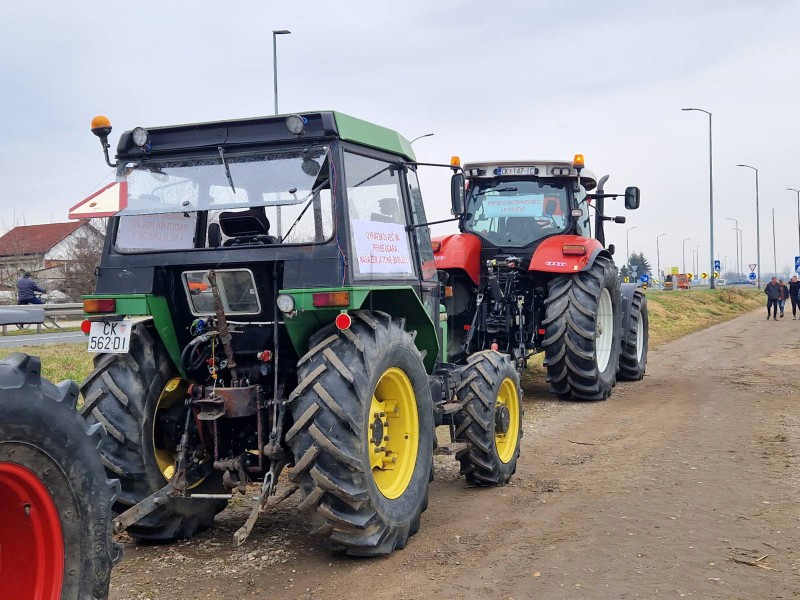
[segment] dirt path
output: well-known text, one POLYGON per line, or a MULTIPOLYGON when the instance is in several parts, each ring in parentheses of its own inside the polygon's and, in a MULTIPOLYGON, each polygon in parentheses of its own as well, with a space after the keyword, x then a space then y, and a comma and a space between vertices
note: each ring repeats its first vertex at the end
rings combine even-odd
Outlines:
POLYGON ((603 403, 579 404, 553 401, 542 385, 526 390, 526 419, 522 455, 513 485, 498 489, 465 489, 453 459, 437 459, 437 476, 420 532, 405 550, 380 560, 347 560, 323 550, 305 536, 304 522, 288 504, 262 518, 248 543, 234 550, 229 537, 243 520, 247 506, 236 506, 217 517, 217 528, 183 544, 151 547, 126 543, 126 558, 112 578, 112 599, 182 600, 223 597, 282 598, 570 598, 800 598, 800 385, 792 398, 787 392, 792 381, 800 381, 800 322, 764 322, 761 310, 653 350, 644 382, 618 385, 612 398, 603 403), (764 556, 760 567, 746 564, 764 556))

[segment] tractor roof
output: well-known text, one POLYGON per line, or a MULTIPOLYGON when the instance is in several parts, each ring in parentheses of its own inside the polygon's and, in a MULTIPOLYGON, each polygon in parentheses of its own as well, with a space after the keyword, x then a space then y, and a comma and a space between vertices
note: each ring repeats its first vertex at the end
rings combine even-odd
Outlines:
POLYGON ((415 155, 408 140, 393 130, 336 111, 320 111, 316 112, 296 113, 304 119, 304 130, 300 136, 293 134, 287 129, 286 120, 289 115, 280 115, 231 120, 147 128, 149 147, 146 152, 134 143, 131 130, 123 133, 118 142, 117 156, 123 158, 140 158, 146 155, 172 154, 187 151, 201 150, 221 146, 250 146, 270 143, 320 139, 333 137, 392 153, 414 161, 415 155))
MULTIPOLYGON (((486 161, 465 163, 463 169, 467 178, 515 177, 536 177, 540 178, 555 177, 564 177, 577 178, 577 172, 573 165, 573 161, 567 160, 518 160, 514 161, 486 161)), ((597 179, 593 172, 584 168, 580 173, 581 183, 586 190, 593 190, 597 185, 597 179)))

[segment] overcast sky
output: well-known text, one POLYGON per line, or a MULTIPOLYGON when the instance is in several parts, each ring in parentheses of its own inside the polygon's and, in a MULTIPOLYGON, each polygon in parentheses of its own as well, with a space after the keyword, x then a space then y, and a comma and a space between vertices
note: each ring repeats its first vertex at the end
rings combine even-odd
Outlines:
MULTIPOLYGON (((410 139, 432 131, 435 135, 414 143, 419 160, 445 162, 455 153, 464 159, 569 158, 580 151, 596 175, 611 174, 606 191, 623 191, 628 184, 641 187, 642 209, 625 213, 620 200, 606 212, 628 216, 627 225, 608 225, 608 241, 617 244, 617 264, 624 263, 627 227, 632 251, 643 251, 656 267, 656 235, 661 233, 661 267, 681 266, 681 241, 686 237, 686 263, 699 243, 704 266, 709 261, 708 132, 705 114, 680 112, 681 106, 701 107, 714 113, 715 252, 734 261, 735 235, 730 217, 738 219, 744 235, 744 264, 756 262, 754 173, 734 166, 744 162, 760 168, 761 256, 765 273, 773 266, 771 209, 775 208, 778 270, 787 269, 800 249, 796 195, 784 188, 800 188, 798 117, 800 90, 800 1, 563 2, 509 1, 501 3, 410 0, 402 3, 273 1, 269 2, 59 2, 45 0, 6 5, 0 25, 0 133, 0 197, 3 225, 64 221, 69 207, 98 188, 109 173, 88 123, 95 113, 107 114, 114 125, 113 148, 122 129, 272 114, 272 29, 290 29, 293 34, 278 38, 280 112, 335 109, 396 129, 410 139)), ((449 188, 446 173, 427 172, 421 178, 429 219, 448 216, 449 188)))

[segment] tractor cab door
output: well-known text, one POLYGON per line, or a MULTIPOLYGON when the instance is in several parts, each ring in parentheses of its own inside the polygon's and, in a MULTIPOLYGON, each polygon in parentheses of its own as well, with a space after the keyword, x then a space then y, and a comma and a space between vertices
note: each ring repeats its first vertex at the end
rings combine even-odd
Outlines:
MULTIPOLYGON (((419 270, 422 301, 434 324, 439 322, 439 284, 429 228, 425 227, 417 227, 412 230, 412 240, 419 260, 420 270, 419 270)), ((422 196, 415 168, 409 166, 406 170, 406 184, 413 225, 427 222, 422 196)))

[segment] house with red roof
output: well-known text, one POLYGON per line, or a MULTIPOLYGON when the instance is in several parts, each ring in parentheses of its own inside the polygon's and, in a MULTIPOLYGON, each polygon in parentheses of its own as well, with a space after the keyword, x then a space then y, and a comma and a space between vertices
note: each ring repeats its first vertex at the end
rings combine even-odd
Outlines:
POLYGON ((36 281, 45 287, 56 289, 61 289, 70 272, 70 267, 74 262, 83 259, 88 248, 97 248, 102 244, 103 234, 87 221, 70 221, 72 222, 16 226, 0 237, 0 286, 6 289, 16 289, 16 281, 22 271, 30 271, 36 281))

